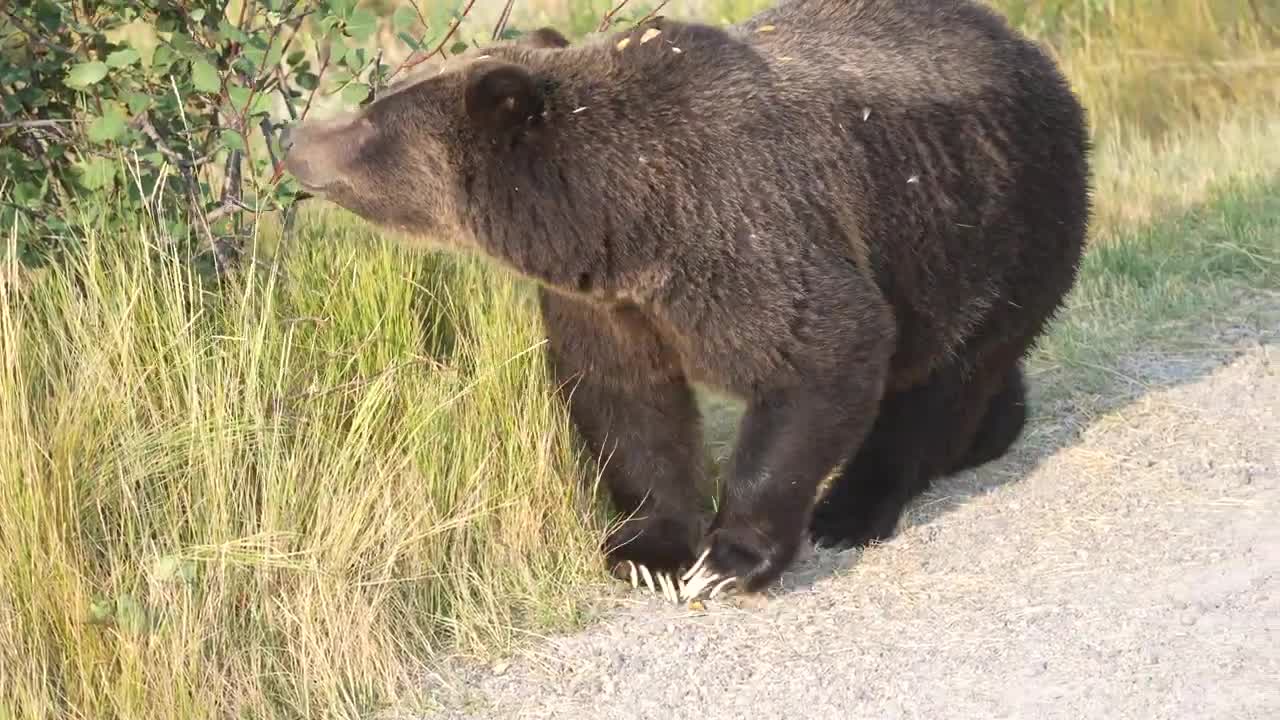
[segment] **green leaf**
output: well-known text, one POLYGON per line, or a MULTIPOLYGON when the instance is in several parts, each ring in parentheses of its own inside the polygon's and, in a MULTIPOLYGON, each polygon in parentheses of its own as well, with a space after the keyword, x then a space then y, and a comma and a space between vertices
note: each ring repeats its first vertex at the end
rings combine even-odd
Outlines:
POLYGON ((358 9, 351 16, 346 25, 346 30, 349 35, 359 41, 365 40, 377 30, 377 16, 365 9, 358 9))
POLYGON ((449 50, 450 54, 460 54, 466 51, 469 47, 467 43, 462 41, 458 41, 453 44, 449 50))
POLYGON ((198 23, 202 21, 205 16, 205 10, 201 8, 194 9, 190 13, 190 17, 192 21, 198 23))
POLYGON ((193 84, 197 91, 207 93, 214 93, 220 91, 221 85, 217 70, 206 60, 202 58, 191 62, 191 72, 193 84))
POLYGON ((151 96, 145 93, 135 92, 129 95, 127 101, 128 110, 132 114, 138 114, 150 108, 153 100, 151 96))
POLYGON ((406 31, 411 28, 418 18, 417 13, 411 5, 400 5, 393 14, 392 20, 395 30, 400 31, 406 31))
POLYGON ((165 45, 158 45, 153 54, 151 64, 151 71, 157 75, 167 75, 170 67, 177 58, 177 54, 172 49, 165 45))
POLYGON ((117 140, 125 133, 127 119, 123 109, 114 104, 107 108, 103 116, 91 123, 86 133, 92 142, 103 144, 117 140))
POLYGON ((366 99, 370 92, 370 88, 366 83, 352 82, 345 87, 341 94, 343 102, 352 105, 357 105, 366 99))
POLYGON ((166 581, 173 578, 178 572, 180 565, 180 559, 171 555, 157 559, 152 568, 152 574, 155 579, 159 581, 166 581))
POLYGON ((113 618, 115 607, 114 602, 107 600, 99 600, 91 603, 89 608, 87 622, 92 625, 104 625, 110 622, 113 618))
POLYGON ((269 112, 271 105, 271 96, 266 93, 254 93, 248 88, 240 86, 229 86, 228 93, 233 107, 237 113, 242 113, 249 117, 269 112), (252 106, 249 105, 252 97, 252 106))
POLYGON ((340 67, 330 71, 327 78, 337 85, 344 85, 352 81, 357 76, 345 67, 340 67))
POLYGON ((397 34, 398 38, 414 51, 421 51, 425 45, 419 39, 415 38, 406 32, 401 32, 397 34))
POLYGON ((281 40, 272 44, 269 49, 263 62, 263 66, 270 69, 275 69, 281 62, 285 46, 285 42, 282 38, 281 40))
POLYGON ((116 626, 127 633, 138 634, 146 631, 150 622, 146 608, 133 596, 126 594, 117 598, 115 610, 115 616, 116 626))
POLYGON ((114 162, 108 158, 94 157, 77 164, 77 168, 80 172, 80 182, 89 190, 94 191, 110 186, 115 176, 116 166, 114 162))
POLYGON ((139 60, 141 56, 137 51, 131 48, 126 48, 111 53, 106 57, 106 64, 111 68, 119 68, 126 67, 133 64, 139 60))
POLYGON ((108 72, 108 66, 103 62, 97 61, 75 64, 65 76, 65 83, 74 89, 84 89, 104 79, 108 72))
POLYGON ((249 41, 249 36, 224 18, 219 21, 219 32, 226 38, 236 43, 244 44, 249 41))
POLYGON ((180 54, 188 59, 195 60, 204 56, 204 50, 189 36, 183 33, 174 33, 169 42, 170 46, 180 54))
POLYGON ((195 562, 188 560, 184 560, 176 556, 166 556, 156 560, 152 568, 152 577, 156 580, 162 582, 180 581, 186 583, 190 583, 195 580, 196 572, 195 562))
POLYGON ((233 130, 224 130, 220 136, 221 143, 227 150, 245 152, 246 148, 242 135, 238 132, 233 130))
POLYGON ((240 55, 235 64, 242 69, 245 74, 251 77, 256 77, 260 68, 262 67, 266 54, 265 49, 247 46, 242 50, 240 55))
POLYGON ((335 13, 344 18, 348 18, 351 16, 357 0, 332 0, 332 7, 335 13))
POLYGON ((291 66, 298 66, 305 58, 305 52, 301 50, 295 50, 286 57, 286 62, 291 66))
POLYGON ((330 46, 330 63, 335 64, 340 63, 347 53, 347 47, 340 37, 334 37, 330 46))

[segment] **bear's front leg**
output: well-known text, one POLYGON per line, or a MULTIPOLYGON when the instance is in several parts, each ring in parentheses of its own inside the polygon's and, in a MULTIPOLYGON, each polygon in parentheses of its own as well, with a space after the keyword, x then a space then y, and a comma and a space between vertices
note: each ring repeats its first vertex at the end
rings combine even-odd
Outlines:
POLYGON ((722 486, 720 509, 700 549, 696 565, 682 577, 682 599, 692 599, 707 591, 712 597, 727 586, 754 593, 776 580, 794 559, 807 530, 820 482, 841 462, 855 452, 874 418, 879 388, 872 386, 863 388, 818 386, 762 392, 750 401, 726 481, 722 486))
POLYGON ((550 347, 549 355, 558 389, 567 402, 571 418, 589 453, 600 462, 602 478, 621 518, 603 548, 613 573, 636 584, 641 582, 675 602, 678 596, 677 576, 692 565, 694 548, 705 526, 701 491, 705 462, 698 408, 677 362, 650 323, 635 308, 602 306, 544 289, 540 291, 541 309, 550 347))
POLYGON ((786 360, 748 378, 747 406, 726 478, 721 487, 719 511, 700 547, 695 565, 682 578, 681 598, 687 601, 707 592, 711 598, 728 587, 754 594, 777 579, 795 558, 801 542, 805 542, 820 483, 841 463, 854 454, 874 424, 887 376, 894 340, 891 315, 873 291, 858 292, 853 290, 844 295, 814 293, 815 302, 800 306, 807 314, 790 320, 791 334, 774 333, 774 343, 758 342, 756 357, 780 357, 786 360))

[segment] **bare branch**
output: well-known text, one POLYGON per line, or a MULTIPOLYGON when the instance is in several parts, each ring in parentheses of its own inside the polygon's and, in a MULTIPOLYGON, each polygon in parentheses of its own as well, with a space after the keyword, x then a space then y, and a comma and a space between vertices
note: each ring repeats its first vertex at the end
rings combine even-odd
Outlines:
POLYGON ((476 0, 469 0, 459 16, 454 18, 451 22, 447 32, 434 49, 427 53, 418 56, 410 55, 387 77, 388 82, 401 72, 416 66, 443 51, 444 47, 457 31, 461 23, 469 14, 476 0))
POLYGON ((505 5, 495 25, 491 38, 494 41, 498 40, 507 27, 514 4, 514 0, 506 0, 505 5))
POLYGON ((189 168, 192 164, 169 146, 157 131, 148 114, 144 112, 136 116, 130 123, 142 131, 153 143, 161 154, 180 168, 189 168))
POLYGON ((0 123, 0 130, 9 129, 30 129, 59 127, 65 125, 74 124, 78 121, 71 119, 38 119, 36 120, 29 120, 0 123))
POLYGON ((278 166, 279 163, 277 154, 273 145, 275 138, 275 133, 273 125, 269 117, 264 117, 260 120, 259 127, 264 139, 269 157, 273 168, 278 166))
POLYGON ((651 11, 637 21, 636 25, 640 25, 657 17, 658 15, 671 0, 661 0, 651 11))
POLYGON ((316 84, 309 92, 306 102, 300 114, 294 120, 304 119, 307 115, 330 63, 331 57, 331 53, 327 52, 321 54, 318 41, 317 42, 317 55, 323 54, 323 58, 316 74, 317 79, 316 84))
POLYGON ((620 0, 620 2, 606 13, 597 27, 597 32, 603 32, 607 30, 615 15, 623 9, 628 4, 629 0, 620 0))

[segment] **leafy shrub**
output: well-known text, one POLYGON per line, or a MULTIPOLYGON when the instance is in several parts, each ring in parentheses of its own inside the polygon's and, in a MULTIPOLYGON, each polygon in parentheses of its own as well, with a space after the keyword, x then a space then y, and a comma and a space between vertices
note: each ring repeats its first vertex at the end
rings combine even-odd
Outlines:
MULTIPOLYGON (((223 267, 233 256, 243 233, 243 214, 287 209, 300 198, 298 188, 280 172, 280 129, 307 114, 319 98, 353 106, 371 100, 385 84, 428 56, 461 51, 466 45, 453 37, 475 1, 441 6, 428 18, 411 3, 392 8, 386 2, 358 7, 357 0, 125 0, 33 0, 15 3, 0 0, 0 222, 7 231, 16 227, 23 260, 39 261, 66 244, 77 226, 90 220, 97 227, 137 222, 140 215, 158 222, 166 237, 194 239, 223 267), (386 61, 387 38, 405 57, 394 66, 386 61)), ((514 35, 500 26, 494 35, 514 35)))

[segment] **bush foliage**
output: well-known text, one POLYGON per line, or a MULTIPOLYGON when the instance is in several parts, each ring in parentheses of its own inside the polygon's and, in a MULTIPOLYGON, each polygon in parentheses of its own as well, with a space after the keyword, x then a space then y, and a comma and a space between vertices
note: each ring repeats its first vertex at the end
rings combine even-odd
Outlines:
MULTIPOLYGON (((196 239, 219 261, 229 260, 237 244, 244 213, 282 210, 300 198, 298 188, 280 172, 280 129, 306 115, 319 98, 353 106, 370 101, 389 82, 428 56, 460 52, 467 46, 454 35, 473 2, 437 5, 430 18, 411 3, 392 8, 349 0, 131 0, 0 2, 0 179, 0 225, 17 229, 24 260, 36 261, 56 249, 82 225, 134 224, 140 215, 160 221, 168 237, 196 239), (387 36, 404 57, 393 66, 384 56, 387 36)), ((502 22, 494 37, 515 35, 502 22)))

